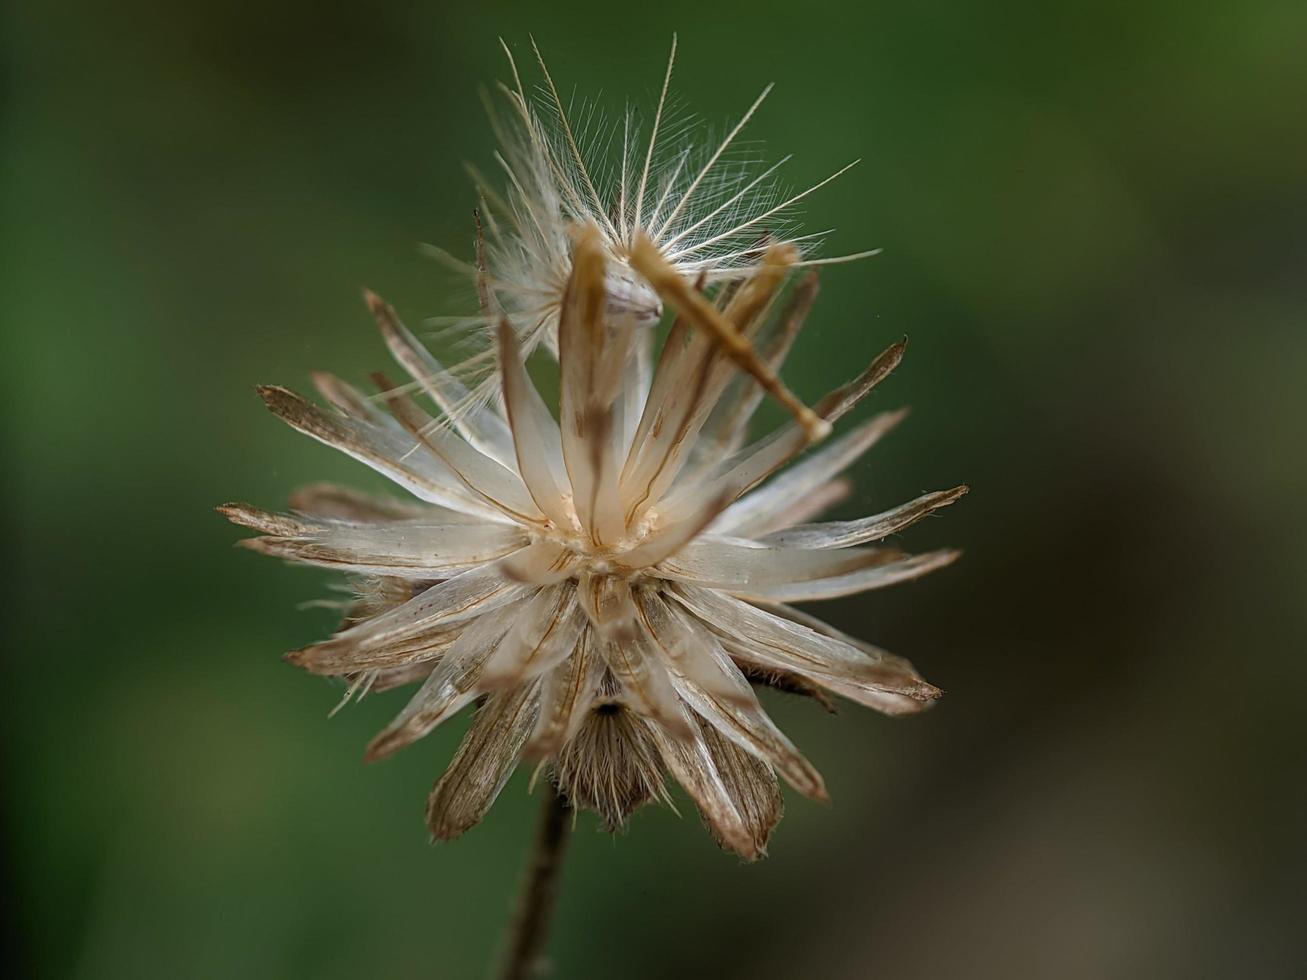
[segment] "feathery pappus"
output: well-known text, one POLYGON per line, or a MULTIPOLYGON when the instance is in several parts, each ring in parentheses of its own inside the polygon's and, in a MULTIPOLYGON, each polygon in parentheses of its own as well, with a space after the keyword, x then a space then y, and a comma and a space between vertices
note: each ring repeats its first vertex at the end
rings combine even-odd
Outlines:
MULTIPOLYGON (((409 703, 368 748, 369 760, 391 755, 474 703, 476 712, 457 754, 430 794, 427 817, 435 839, 453 838, 479 822, 520 762, 532 762, 574 806, 594 811, 614 830, 647 801, 666 798, 668 777, 683 786, 719 844, 750 860, 761 855, 783 810, 777 775, 805 797, 826 799, 823 778, 764 712, 754 688, 767 685, 824 699, 833 694, 893 715, 919 712, 940 694, 906 660, 839 632, 793 604, 845 596, 917 578, 956 559, 951 549, 910 556, 882 541, 963 495, 965 486, 927 495, 856 521, 816 522, 849 489, 842 473, 904 417, 901 410, 881 413, 811 450, 813 429, 797 417, 758 437, 748 429, 764 390, 730 351, 743 345, 773 374, 780 367, 814 303, 817 277, 787 278, 802 258, 793 244, 772 244, 737 286, 708 293, 691 284, 652 240, 637 230, 623 264, 677 315, 655 359, 651 336, 613 312, 611 285, 616 259, 602 228, 592 223, 573 229, 557 318, 558 406, 554 412, 526 372, 524 339, 506 317, 497 322, 496 340, 502 401, 438 419, 467 401, 467 387, 428 352, 378 297, 367 297, 387 346, 413 386, 374 376, 382 395, 370 397, 328 374, 315 378, 327 409, 278 386, 259 389, 270 410, 296 429, 357 459, 408 491, 412 500, 373 497, 326 484, 295 493, 287 515, 231 503, 221 513, 262 535, 240 543, 258 552, 345 572, 357 578, 359 595, 337 635, 286 656, 311 673, 346 678, 353 694, 417 684, 409 703), (411 386, 435 403, 435 418, 407 392, 411 386)), ((809 410, 827 427, 843 418, 898 365, 905 347, 899 342, 809 410)))
POLYGON ((797 193, 785 193, 778 176, 790 155, 766 167, 741 146, 741 135, 772 89, 769 84, 720 140, 674 110, 669 95, 677 47, 675 35, 646 138, 637 113, 628 107, 619 125, 605 125, 594 105, 580 107, 576 124, 534 40, 530 43, 541 79, 537 97, 530 96, 510 47, 501 40, 513 83, 498 86, 506 112, 487 99, 487 108, 499 147, 494 159, 502 175, 498 181, 469 166, 479 199, 475 263, 464 262, 430 245, 429 251, 476 281, 480 312, 476 316, 447 318, 448 325, 471 333, 465 338, 476 350, 455 367, 470 385, 467 409, 483 406, 498 395, 493 336, 501 319, 508 320, 528 356, 540 346, 557 355, 559 310, 571 266, 570 227, 594 225, 607 258, 606 313, 613 326, 654 327, 664 313, 661 297, 630 265, 630 252, 638 237, 646 238, 679 276, 711 289, 738 282, 757 271, 768 247, 778 243, 797 247, 796 267, 848 262, 874 255, 879 249, 818 259, 810 254, 830 231, 800 234, 793 216, 796 205, 856 165, 856 160, 797 193))

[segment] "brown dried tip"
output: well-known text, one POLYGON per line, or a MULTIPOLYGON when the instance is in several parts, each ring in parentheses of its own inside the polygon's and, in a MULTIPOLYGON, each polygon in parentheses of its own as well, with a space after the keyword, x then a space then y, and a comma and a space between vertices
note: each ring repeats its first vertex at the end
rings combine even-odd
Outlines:
MULTIPOLYGON (((808 407, 792 393, 775 372, 758 354, 750 341, 700 293, 692 288, 642 232, 630 250, 629 259, 631 266, 644 277, 663 300, 696 327, 714 339, 731 359, 795 416, 804 429, 811 443, 824 438, 832 431, 830 423, 808 407)), ((769 265, 763 269, 782 269, 793 264, 794 257, 784 250, 769 250, 769 265)))

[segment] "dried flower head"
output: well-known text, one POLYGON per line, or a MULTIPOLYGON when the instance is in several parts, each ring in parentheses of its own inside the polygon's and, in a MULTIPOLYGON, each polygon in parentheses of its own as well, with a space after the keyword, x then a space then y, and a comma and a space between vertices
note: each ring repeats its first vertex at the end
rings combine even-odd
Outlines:
MULTIPOLYGON (((606 258, 606 316, 613 327, 653 327, 661 321, 664 306, 658 292, 630 266, 630 252, 639 238, 646 238, 679 276, 711 286, 738 282, 757 271, 769 246, 791 244, 802 254, 816 248, 828 231, 800 234, 793 220, 795 205, 857 164, 856 160, 802 191, 786 194, 777 177, 790 156, 764 168, 752 154, 740 152, 740 136, 771 90, 768 85, 739 120, 718 140, 669 108, 669 92, 676 52, 675 36, 647 139, 643 136, 637 113, 629 107, 619 126, 606 126, 593 106, 582 106, 576 126, 537 47, 531 43, 541 77, 540 98, 530 98, 511 50, 501 41, 512 73, 512 85, 499 86, 508 107, 506 117, 487 104, 500 147, 495 159, 503 173, 503 187, 470 167, 480 200, 475 266, 428 246, 433 253, 477 281, 480 314, 450 320, 456 328, 472 328, 472 342, 492 336, 501 318, 513 327, 526 356, 542 346, 557 355, 559 311, 571 266, 571 227, 593 225, 606 258), (616 143, 616 163, 607 158, 616 143)), ((498 394, 493 342, 458 364, 459 375, 471 384, 467 407, 482 407, 498 394)), ((794 266, 814 266, 858 260, 880 250, 822 258, 797 254, 794 266)))
MULTIPOLYGON (((556 418, 526 371, 521 333, 501 318, 496 338, 503 403, 457 413, 443 425, 388 379, 378 376, 380 403, 329 375, 316 378, 331 411, 279 387, 259 389, 269 408, 295 428, 358 459, 412 492, 410 503, 319 485, 297 493, 284 516, 237 504, 221 508, 226 517, 263 535, 241 543, 256 551, 354 574, 359 594, 339 634, 287 656, 311 673, 348 678, 354 693, 420 684, 402 713, 369 745, 368 759, 380 759, 419 739, 471 703, 479 706, 462 746, 429 797, 428 820, 435 838, 456 837, 480 820, 520 760, 536 761, 572 803, 595 811, 615 829, 645 802, 664 796, 668 774, 686 788, 718 842, 749 859, 761 855, 782 808, 776 773, 806 797, 827 798, 821 776, 765 714, 753 690, 763 684, 824 698, 827 691, 893 715, 919 711, 939 694, 903 659, 844 635, 791 604, 843 596, 915 578, 954 560, 953 550, 912 556, 876 543, 964 494, 965 487, 927 495, 873 517, 830 523, 809 523, 848 491, 841 473, 903 417, 902 411, 879 414, 782 470, 810 445, 813 428, 797 418, 750 442, 746 429, 763 390, 740 366, 743 347, 775 376, 817 293, 813 273, 786 292, 787 274, 801 259, 792 245, 770 245, 743 283, 708 294, 690 286, 661 249, 637 231, 623 264, 678 315, 654 364, 652 334, 624 322, 611 303, 615 258, 605 231, 591 224, 574 231, 557 319, 558 408, 556 418)), ((392 309, 370 294, 368 301, 394 358, 441 411, 466 403, 467 390, 399 322, 392 309)), ((827 424, 840 420, 900 362, 901 342, 815 405, 812 415, 827 424)))

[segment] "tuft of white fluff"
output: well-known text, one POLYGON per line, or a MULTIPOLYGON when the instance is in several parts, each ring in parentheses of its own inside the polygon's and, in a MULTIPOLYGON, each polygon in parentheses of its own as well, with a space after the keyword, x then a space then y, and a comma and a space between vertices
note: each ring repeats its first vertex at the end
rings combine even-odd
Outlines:
POLYGON ((704 127, 676 114, 668 100, 678 44, 675 35, 647 137, 635 111, 629 105, 618 125, 604 123, 593 103, 579 108, 580 126, 575 125, 534 39, 530 41, 541 78, 535 98, 530 96, 510 47, 501 39, 513 82, 498 85, 508 113, 486 100, 491 123, 500 147, 495 156, 502 183, 469 166, 478 195, 476 259, 469 264, 429 245, 427 250, 476 280, 480 312, 474 316, 432 321, 470 332, 471 353, 453 369, 469 385, 466 404, 455 408, 455 415, 480 409, 499 395, 492 337, 500 319, 508 320, 527 356, 541 347, 557 355, 558 314, 571 265, 572 228, 596 227, 608 261, 608 321, 618 328, 652 327, 661 321, 663 308, 657 293, 628 263, 630 251, 641 237, 647 239, 678 274, 703 288, 736 283, 758 271, 769 246, 792 245, 800 252, 795 268, 852 261, 876 254, 879 249, 820 259, 810 254, 832 229, 801 235, 794 215, 797 204, 856 165, 857 159, 797 193, 785 193, 777 175, 791 155, 765 166, 741 144, 740 136, 773 88, 769 83, 724 137, 712 140, 704 127))

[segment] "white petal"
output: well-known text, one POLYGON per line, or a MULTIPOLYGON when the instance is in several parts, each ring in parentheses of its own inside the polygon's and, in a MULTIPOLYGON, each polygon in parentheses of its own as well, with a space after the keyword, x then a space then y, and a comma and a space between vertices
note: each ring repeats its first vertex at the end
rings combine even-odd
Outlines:
POLYGON ((513 616, 486 616, 471 624, 445 654, 432 673, 398 716, 369 744, 366 756, 368 762, 383 758, 421 738, 476 698, 480 692, 477 684, 483 664, 512 625, 513 616))
POLYGON ((407 397, 390 390, 386 396, 392 412, 411 435, 443 462, 472 495, 519 523, 541 524, 544 519, 518 474, 480 452, 442 424, 426 415, 407 397))
POLYGON ((444 508, 395 497, 368 494, 346 486, 324 482, 304 487, 292 493, 289 499, 290 507, 297 512, 319 518, 359 523, 392 521, 424 518, 440 524, 479 522, 474 516, 444 508))
POLYGON ((567 502, 572 495, 563 460, 559 428, 525 369, 515 332, 507 321, 500 321, 498 335, 504 399, 510 424, 513 428, 516 456, 522 479, 539 509, 559 528, 568 529, 574 526, 575 518, 567 502))
POLYGON ((902 552, 889 549, 846 549, 835 551, 793 548, 774 548, 744 539, 728 539, 717 537, 701 537, 691 542, 659 566, 659 573, 668 578, 710 588, 751 595, 796 583, 806 583, 829 580, 872 567, 888 564, 903 556, 902 552))
POLYGON ((809 494, 780 509, 771 512, 766 518, 750 524, 748 537, 755 538, 810 521, 823 515, 826 511, 848 499, 853 489, 853 484, 849 479, 841 477, 824 484, 809 494))
POLYGON ((574 552, 551 540, 542 538, 500 562, 499 566, 503 574, 512 581, 540 586, 555 584, 570 576, 574 562, 574 552))
POLYGON ((961 486, 948 491, 928 493, 910 502, 879 514, 855 520, 796 526, 768 535, 763 542, 780 547, 820 549, 842 548, 880 540, 909 526, 937 509, 955 502, 967 492, 967 487, 961 486))
MULTIPOLYGON (((679 514, 694 508, 696 499, 723 494, 737 498, 770 475, 811 444, 810 426, 794 421, 780 427, 723 461, 714 471, 678 492, 673 492, 661 507, 664 512, 679 514)), ((816 416, 832 423, 849 411, 893 370, 902 358, 904 343, 900 342, 883 352, 854 380, 827 394, 813 410, 816 416)))
POLYGON ((711 633, 692 619, 676 613, 656 597, 642 598, 640 604, 656 622, 655 635, 670 636, 686 648, 684 655, 666 658, 676 690, 689 706, 727 738, 765 762, 775 766, 797 791, 814 799, 825 800, 827 796, 821 776, 768 717, 755 696, 751 686, 711 633))
POLYGON ((434 357, 400 321, 391 307, 374 294, 365 291, 365 298, 387 345, 396 360, 437 404, 461 435, 479 451, 507 467, 512 467, 515 457, 512 437, 506 422, 488 407, 475 404, 470 391, 434 357))
POLYGON ((722 511, 728 501, 725 496, 705 501, 698 510, 681 519, 655 529, 641 543, 621 554, 619 559, 622 566, 631 569, 639 569, 657 564, 677 554, 697 537, 722 511))
POLYGON ((627 578, 622 576, 585 573, 580 579, 577 586, 578 597, 583 609, 597 632, 606 637, 620 637, 624 641, 630 638, 634 631, 635 609, 632 599, 630 584, 627 578))
POLYGON ((687 738, 693 733, 667 672, 655 650, 642 633, 635 633, 630 640, 599 639, 601 654, 621 687, 623 700, 635 712, 652 721, 675 738, 687 738))
POLYGON ((325 648, 341 645, 363 650, 379 647, 388 642, 410 638, 434 629, 465 621, 496 609, 523 596, 524 590, 522 586, 506 578, 497 566, 491 565, 468 571, 431 587, 404 604, 342 632, 318 648, 325 648))
POLYGON ((774 585, 752 584, 739 590, 739 594, 769 602, 792 602, 826 600, 864 592, 915 579, 951 564, 962 552, 946 549, 852 570, 831 577, 774 585))
POLYGON ((414 453, 415 440, 391 419, 385 426, 355 418, 330 415, 285 388, 263 386, 257 390, 271 410, 293 427, 319 441, 343 452, 391 479, 423 500, 461 512, 482 516, 492 520, 504 520, 500 513, 474 498, 441 460, 424 451, 414 453))
POLYGON ((483 668, 480 684, 483 691, 507 687, 548 671, 573 653, 586 619, 577 602, 575 588, 568 584, 542 589, 516 617, 513 626, 483 668))
MULTIPOLYGON (((696 462, 713 463, 738 450, 744 441, 750 420, 765 395, 764 389, 747 375, 739 375, 731 381, 729 389, 718 402, 709 421, 705 425, 694 449, 696 462)), ((773 335, 760 354, 773 371, 779 372, 814 303, 818 290, 818 276, 812 271, 796 287, 773 335)))
POLYGON ((716 642, 708 631, 693 629, 690 618, 682 617, 651 589, 643 588, 634 592, 639 625, 648 643, 647 649, 653 650, 670 673, 675 684, 677 677, 685 678, 722 700, 744 705, 754 700, 751 688, 739 670, 732 664, 720 661, 714 657, 710 646, 716 642))
POLYGON ((889 692, 865 682, 828 680, 823 682, 828 690, 886 714, 894 716, 918 713, 927 709, 941 693, 923 680, 908 660, 889 653, 842 632, 818 618, 800 610, 779 603, 770 610, 783 617, 807 626, 815 631, 850 644, 885 662, 894 664, 904 677, 911 676, 918 680, 923 691, 929 693, 929 697, 922 697, 919 691, 916 696, 889 692))
POLYGON ((426 665, 427 671, 454 644, 467 627, 466 622, 458 622, 363 646, 351 640, 337 638, 290 652, 284 657, 287 661, 312 673, 327 676, 345 676, 368 670, 416 669, 418 665, 426 665))
POLYGON ((572 655, 545 675, 539 723, 526 752, 535 759, 553 756, 577 734, 597 693, 602 676, 607 668, 597 649, 593 630, 583 629, 572 655))
POLYGON ((526 534, 517 526, 501 524, 434 524, 421 519, 376 523, 314 522, 302 518, 289 527, 277 527, 276 520, 291 520, 246 507, 238 513, 230 506, 222 511, 237 523, 272 532, 272 536, 243 540, 239 545, 259 552, 309 564, 352 572, 429 580, 447 578, 520 549, 527 544, 526 534))
POLYGON ((742 601, 704 589, 679 586, 668 594, 683 605, 714 633, 732 655, 762 666, 792 672, 826 686, 832 681, 855 681, 873 686, 881 690, 929 699, 937 696, 939 691, 922 681, 915 673, 904 669, 902 661, 872 647, 859 647, 816 631, 809 627, 780 617, 742 601))
POLYGON ((694 336, 681 355, 665 359, 673 361, 672 367, 659 368, 671 376, 660 401, 648 403, 645 414, 653 419, 647 427, 642 419, 641 430, 648 433, 633 444, 621 477, 621 492, 626 524, 632 524, 652 505, 660 499, 680 471, 717 396, 732 373, 731 363, 716 351, 705 337, 694 336))
POLYGON ((651 384, 653 372, 652 349, 653 331, 643 330, 633 336, 633 352, 629 355, 626 371, 621 390, 622 394, 616 406, 620 411, 618 430, 621 435, 620 446, 624 457, 633 442, 636 430, 642 416, 651 384))
MULTIPOLYGON (((640 426, 646 437, 634 445, 632 455, 624 468, 622 494, 628 525, 638 519, 646 509, 661 499, 680 474, 715 406, 731 380, 739 375, 731 347, 714 339, 715 335, 701 330, 686 346, 659 366, 671 376, 660 403, 651 403, 653 423, 640 426)), ((764 319, 782 281, 786 265, 782 257, 769 251, 765 265, 732 295, 723 312, 715 314, 721 326, 737 342, 752 350, 750 338, 764 319)), ((683 310, 683 315, 702 327, 702 323, 683 310)))
POLYGON ((711 529, 716 532, 747 536, 756 535, 760 526, 772 522, 775 514, 808 496, 851 465, 906 416, 906 411, 882 413, 848 433, 833 440, 764 485, 743 497, 730 506, 711 529))

